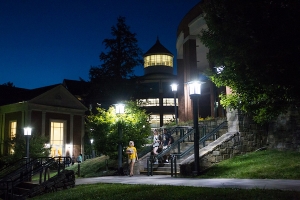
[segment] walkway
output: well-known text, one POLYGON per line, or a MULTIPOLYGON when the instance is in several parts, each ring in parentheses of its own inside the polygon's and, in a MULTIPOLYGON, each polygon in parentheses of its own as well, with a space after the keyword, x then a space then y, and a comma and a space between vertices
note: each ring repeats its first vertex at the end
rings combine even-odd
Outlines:
POLYGON ((177 178, 164 175, 146 176, 148 175, 136 175, 132 177, 124 176, 110 176, 90 178, 77 178, 75 185, 87 184, 106 183, 136 184, 157 185, 163 185, 186 186, 202 187, 221 188, 229 188, 252 189, 258 188, 261 189, 270 189, 289 190, 300 191, 300 180, 295 180, 273 179, 208 179, 186 178, 177 178))

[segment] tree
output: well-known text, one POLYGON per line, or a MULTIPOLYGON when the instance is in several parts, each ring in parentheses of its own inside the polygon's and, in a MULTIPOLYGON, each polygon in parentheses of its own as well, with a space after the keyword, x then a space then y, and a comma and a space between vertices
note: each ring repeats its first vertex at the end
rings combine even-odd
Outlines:
POLYGON ((213 82, 218 86, 229 86, 232 90, 232 94, 228 96, 223 95, 221 103, 226 106, 244 111, 252 115, 257 123, 265 123, 282 113, 289 107, 298 103, 300 95, 300 85, 298 82, 300 71, 298 57, 300 54, 300 29, 298 29, 300 16, 299 9, 300 2, 296 0, 284 0, 280 1, 266 0, 241 1, 231 0, 221 0, 217 1, 207 0, 202 3, 203 16, 206 22, 208 28, 200 33, 200 40, 209 50, 207 57, 214 67, 222 67, 222 73, 208 72, 213 82))
POLYGON ((128 142, 132 140, 135 142, 135 147, 138 149, 147 143, 147 137, 149 136, 150 132, 149 115, 142 109, 137 106, 135 102, 131 101, 126 102, 125 113, 123 114, 117 115, 113 106, 106 110, 102 108, 98 108, 98 113, 91 115, 87 117, 87 126, 86 130, 88 130, 89 137, 94 139, 94 146, 97 151, 105 155, 109 155, 112 159, 117 157, 117 147, 120 141, 122 143, 124 148, 128 146, 128 142), (119 139, 118 126, 121 126, 122 132, 122 140, 119 139))
POLYGON ((99 57, 101 62, 103 62, 100 67, 91 67, 89 74, 91 82, 94 86, 95 90, 93 91, 99 91, 103 99, 103 95, 107 98, 121 98, 126 99, 130 98, 130 94, 134 89, 134 83, 128 79, 133 76, 133 68, 137 66, 143 65, 142 50, 138 46, 136 37, 135 33, 130 32, 130 28, 125 22, 125 17, 118 17, 116 26, 111 26, 111 35, 114 37, 110 39, 104 39, 103 43, 108 52, 102 52, 99 57))
MULTIPOLYGON (((0 165, 1 167, 1 163, 12 163, 15 161, 24 157, 26 157, 26 138, 23 133, 23 129, 18 129, 16 136, 16 137, 12 138, 8 138, 4 140, 4 144, 8 147, 14 151, 11 155, 2 157, 0 160, 0 165)), ((33 130, 32 134, 29 139, 29 150, 30 158, 44 157, 48 157, 50 153, 50 148, 45 147, 45 144, 49 142, 49 138, 42 136, 34 131, 33 130)))
POLYGON ((16 86, 12 83, 14 82, 6 82, 8 83, 4 83, 1 85, 10 87, 14 87, 16 86))

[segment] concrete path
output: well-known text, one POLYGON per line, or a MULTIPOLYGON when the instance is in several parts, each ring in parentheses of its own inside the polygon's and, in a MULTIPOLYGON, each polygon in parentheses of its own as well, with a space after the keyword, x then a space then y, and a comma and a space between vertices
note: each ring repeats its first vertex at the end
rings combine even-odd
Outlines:
POLYGON ((287 190, 300 191, 300 180, 294 180, 272 179, 208 179, 186 178, 177 178, 165 175, 156 175, 152 176, 142 175, 136 175, 132 177, 124 176, 111 176, 88 178, 77 178, 75 184, 78 185, 86 184, 105 183, 137 184, 158 185, 190 186, 199 187, 224 188, 229 188, 252 189, 258 188, 261 189, 272 189, 287 190))

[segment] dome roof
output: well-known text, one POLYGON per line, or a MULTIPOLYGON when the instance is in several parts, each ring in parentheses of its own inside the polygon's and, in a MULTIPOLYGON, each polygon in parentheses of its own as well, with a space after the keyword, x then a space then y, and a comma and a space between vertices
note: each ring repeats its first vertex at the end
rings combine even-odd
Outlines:
POLYGON ((144 56, 156 54, 165 54, 169 55, 173 57, 173 54, 166 48, 161 44, 158 38, 157 39, 157 40, 155 44, 144 54, 144 56))

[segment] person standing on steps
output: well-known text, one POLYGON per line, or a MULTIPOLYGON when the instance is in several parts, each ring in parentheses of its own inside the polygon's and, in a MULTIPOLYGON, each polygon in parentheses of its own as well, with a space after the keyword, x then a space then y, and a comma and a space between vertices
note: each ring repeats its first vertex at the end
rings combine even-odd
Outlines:
POLYGON ((128 161, 130 172, 129 176, 131 176, 129 177, 133 176, 133 172, 134 164, 138 159, 137 151, 135 147, 134 148, 134 143, 135 142, 131 141, 130 140, 129 145, 126 150, 126 154, 128 155, 128 161))
MULTIPOLYGON (((164 136, 163 147, 164 145, 163 149, 165 149, 169 147, 171 147, 169 146, 173 143, 173 139, 170 132, 166 129, 164 129, 164 136)), ((164 162, 167 163, 170 161, 168 160, 170 155, 170 154, 171 153, 167 153, 164 157, 164 162)))
POLYGON ((153 149, 153 154, 156 155, 159 153, 157 151, 160 144, 160 139, 159 138, 158 131, 156 130, 154 130, 153 141, 153 147, 152 145, 153 149))

